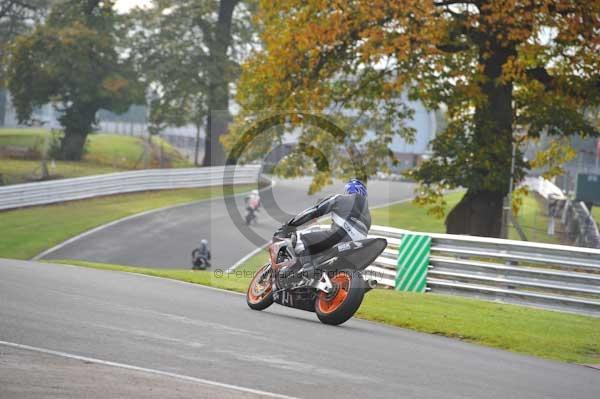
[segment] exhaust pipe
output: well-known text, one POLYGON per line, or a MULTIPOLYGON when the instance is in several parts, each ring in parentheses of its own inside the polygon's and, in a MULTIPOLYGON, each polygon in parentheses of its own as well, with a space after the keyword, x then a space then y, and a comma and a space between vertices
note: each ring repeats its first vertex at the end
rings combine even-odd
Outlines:
POLYGON ((377 287, 377 281, 373 279, 368 279, 370 280, 366 280, 367 288, 366 286, 365 293, 368 292, 373 289, 377 287))

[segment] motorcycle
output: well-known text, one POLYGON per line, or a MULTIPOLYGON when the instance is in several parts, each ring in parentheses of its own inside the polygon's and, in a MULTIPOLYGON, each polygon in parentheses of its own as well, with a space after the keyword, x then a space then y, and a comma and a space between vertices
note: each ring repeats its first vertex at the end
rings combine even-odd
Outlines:
POLYGON ((315 313, 322 323, 332 325, 342 324, 353 316, 360 306, 365 293, 376 286, 376 280, 366 281, 361 272, 367 267, 383 252, 388 242, 382 238, 367 238, 359 240, 342 242, 318 255, 311 257, 309 261, 301 263, 294 250, 298 236, 295 228, 285 225, 274 234, 268 250, 271 261, 257 271, 248 288, 246 297, 248 306, 255 310, 264 310, 274 303, 315 313))
POLYGON ((259 210, 249 206, 246 209, 247 212, 245 218, 246 225, 250 225, 253 222, 257 223, 257 219, 256 212, 259 210))
POLYGON ((195 249, 192 253, 192 269, 195 270, 204 270, 208 268, 210 268, 211 265, 209 260, 204 256, 200 256, 199 253, 198 249, 195 249))

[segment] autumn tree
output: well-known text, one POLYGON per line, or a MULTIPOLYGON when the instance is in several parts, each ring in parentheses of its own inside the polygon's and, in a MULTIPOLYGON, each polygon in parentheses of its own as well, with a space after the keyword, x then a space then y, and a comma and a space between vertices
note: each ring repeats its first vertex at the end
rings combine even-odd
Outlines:
POLYGON ((134 102, 143 102, 143 92, 128 62, 118 53, 116 29, 117 23, 112 1, 89 0, 85 1, 67 0, 56 3, 43 25, 39 25, 32 33, 19 36, 10 47, 8 63, 8 82, 19 121, 26 122, 30 117, 34 108, 51 101, 60 113, 59 120, 64 129, 59 157, 69 160, 80 160, 87 136, 92 131, 98 110, 104 109, 122 113, 134 102))
POLYGON ((224 163, 224 154, 219 139, 228 129, 231 85, 239 75, 239 63, 254 39, 250 15, 253 3, 236 0, 181 0, 154 0, 150 7, 136 10, 129 15, 132 22, 131 47, 146 82, 156 95, 151 105, 151 117, 155 116, 158 122, 178 125, 190 123, 195 124, 198 135, 201 127, 206 127, 204 165, 218 165, 224 163))
MULTIPOLYGON (((585 109, 600 101, 600 4, 598 0, 583 2, 572 0, 484 0, 324 1, 283 0, 276 3, 260 1, 259 19, 265 48, 245 65, 240 84, 239 101, 247 113, 270 108, 321 111, 340 105, 346 109, 379 112, 406 91, 412 99, 417 99, 433 110, 443 103, 447 107, 448 125, 431 143, 433 156, 410 174, 418 181, 417 200, 438 210, 443 202, 442 190, 464 187, 467 193, 446 218, 447 232, 498 237, 501 230, 502 204, 509 187, 513 143, 545 134, 556 138, 571 135, 590 136, 598 133, 585 117, 585 109)), ((369 139, 363 139, 363 158, 380 166, 387 162, 380 147, 388 145, 385 140, 369 148, 369 139)), ((514 180, 519 181, 531 166, 516 149, 514 180)), ((392 105, 385 112, 396 112, 392 105)))

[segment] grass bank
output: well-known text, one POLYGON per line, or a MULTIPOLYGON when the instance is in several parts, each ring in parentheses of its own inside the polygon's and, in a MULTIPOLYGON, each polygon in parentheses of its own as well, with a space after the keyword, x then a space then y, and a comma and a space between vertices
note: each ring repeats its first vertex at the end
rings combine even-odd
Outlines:
MULTIPOLYGON (((188 203, 223 195, 221 187, 208 187, 204 188, 157 191, 118 195, 69 202, 0 212, 0 257, 20 259, 29 259, 41 252, 87 230, 124 217, 150 210, 167 206, 188 203)), ((241 185, 234 188, 236 193, 241 193, 256 188, 255 185, 241 185)))
MULTIPOLYGON (((561 361, 589 364, 600 363, 600 319, 563 313, 436 294, 426 294, 402 293, 391 290, 374 290, 367 294, 356 317, 414 330, 446 336, 505 350, 561 361)), ((62 263, 100 269, 130 272, 184 281, 244 293, 255 269, 266 262, 266 253, 259 253, 250 259, 233 274, 223 275, 214 271, 201 271, 141 268, 70 260, 58 261, 62 263)))
MULTIPOLYGON (((419 232, 445 233, 444 219, 439 219, 427 214, 426 208, 420 207, 410 201, 392 205, 388 207, 377 208, 371 211, 372 223, 376 225, 381 225, 394 227, 419 232)), ((459 202, 463 195, 462 191, 445 195, 446 206, 445 207, 446 214, 459 202)))
MULTIPOLYGON (((420 232, 445 233, 444 219, 438 219, 427 214, 427 210, 410 202, 405 202, 386 207, 375 209, 371 211, 373 224, 382 225, 420 232)), ((549 236, 547 232, 548 220, 543 202, 533 192, 523 198, 523 204, 517 217, 529 241, 549 243, 561 243, 558 235, 549 236)), ((459 202, 464 193, 459 191, 445 196, 446 205, 445 210, 446 214, 459 202)), ((521 239, 513 225, 509 227, 509 238, 515 240, 521 239)))
MULTIPOLYGON (((534 242, 538 242, 554 244, 561 244, 561 229, 559 220, 556 223, 556 231, 554 235, 548 235, 547 231, 550 218, 547 216, 546 207, 543 198, 532 191, 529 195, 523 198, 523 204, 519 213, 517 216, 517 220, 521 226, 528 240, 534 242)), ((520 238, 515 228, 511 227, 509 234, 509 238, 519 240, 520 238)))
MULTIPOLYGON (((174 147, 160 137, 154 137, 151 143, 139 137, 100 133, 95 133, 88 136, 85 153, 81 162, 53 161, 46 162, 51 178, 67 178, 154 167, 187 167, 192 165, 174 147)), ((40 156, 47 151, 51 136, 49 131, 41 129, 0 129, 0 154, 4 154, 0 162, 0 172, 3 176, 4 184, 15 184, 39 179, 42 175, 40 156), (28 159, 20 159, 18 149, 34 151, 27 155, 28 159)))

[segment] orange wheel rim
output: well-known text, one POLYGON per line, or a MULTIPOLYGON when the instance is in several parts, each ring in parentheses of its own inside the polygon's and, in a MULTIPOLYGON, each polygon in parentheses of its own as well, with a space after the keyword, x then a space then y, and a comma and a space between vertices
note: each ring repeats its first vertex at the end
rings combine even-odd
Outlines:
POLYGON ((253 303, 257 303, 263 300, 267 296, 269 295, 272 289, 272 285, 270 279, 266 281, 261 281, 265 275, 265 272, 262 270, 256 274, 256 275, 253 279, 248 290, 248 296, 249 300, 253 303))
POLYGON ((345 273, 339 273, 330 280, 337 288, 337 292, 329 298, 327 293, 322 292, 319 294, 318 305, 320 312, 326 314, 331 313, 338 309, 343 304, 347 297, 349 292, 351 279, 349 275, 345 273))

